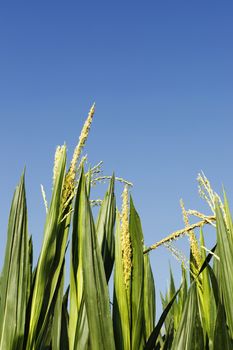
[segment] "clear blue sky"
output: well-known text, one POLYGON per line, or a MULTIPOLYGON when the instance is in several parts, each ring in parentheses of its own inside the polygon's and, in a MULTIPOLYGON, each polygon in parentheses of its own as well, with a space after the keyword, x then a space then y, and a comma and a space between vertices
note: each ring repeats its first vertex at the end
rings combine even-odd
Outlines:
MULTIPOLYGON (((198 197, 196 178, 198 171, 203 170, 219 192, 223 183, 233 206, 233 168, 232 164, 233 134, 233 1, 149 1, 85 1, 0 2, 0 165, 0 189, 1 255, 5 242, 7 220, 12 194, 25 164, 29 215, 29 228, 33 236, 36 257, 40 248, 45 213, 40 192, 40 183, 44 184, 46 191, 50 193, 54 151, 57 145, 66 141, 71 155, 91 103, 96 102, 96 115, 86 148, 92 165, 103 159, 105 174, 115 173, 134 182, 133 197, 142 220, 146 244, 150 245, 169 233, 183 226, 178 199, 183 198, 187 207, 199 209, 209 213, 208 209, 198 197)), ((169 259, 179 282, 179 265, 164 247, 150 253, 158 292, 165 289, 168 277, 169 259)), ((181 248, 185 245, 183 237, 181 248)))

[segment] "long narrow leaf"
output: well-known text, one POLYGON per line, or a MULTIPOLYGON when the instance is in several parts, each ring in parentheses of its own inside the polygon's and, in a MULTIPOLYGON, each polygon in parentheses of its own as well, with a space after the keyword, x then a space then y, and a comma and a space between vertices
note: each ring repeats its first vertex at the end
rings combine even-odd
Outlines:
POLYGON ((143 236, 141 224, 139 216, 135 209, 133 201, 131 196, 130 201, 130 209, 129 226, 130 236, 132 247, 132 269, 131 292, 131 310, 132 318, 131 322, 132 336, 132 349, 137 350, 141 349, 145 340, 143 338, 144 333, 143 330, 144 308, 144 271, 143 241, 143 236))
POLYGON ((155 289, 154 280, 152 272, 149 258, 149 254, 145 254, 144 257, 144 327, 145 339, 147 340, 149 337, 151 333, 154 328, 155 322, 155 289))
POLYGON ((120 214, 117 210, 116 219, 115 247, 115 258, 114 281, 114 285, 113 308, 113 316, 114 334, 116 346, 116 350, 127 350, 131 348, 130 338, 131 324, 130 311, 127 296, 127 292, 124 280, 123 264, 122 260, 121 239, 120 214))
POLYGON ((77 227, 74 227, 74 232, 76 229, 77 238, 83 247, 81 258, 82 259, 83 277, 84 299, 87 315, 88 323, 90 334, 90 340, 91 348, 97 350, 110 350, 115 349, 111 316, 110 311, 110 304, 107 284, 102 257, 97 240, 94 223, 89 202, 87 195, 85 178, 82 172, 79 184, 80 189, 77 193, 77 207, 78 218, 77 227))
POLYGON ((196 349, 203 349, 204 347, 204 343, 203 332, 201 328, 199 315, 198 308, 198 304, 196 287, 196 283, 193 282, 189 290, 185 305, 180 323, 173 342, 172 345, 172 350, 185 350, 196 349))
POLYGON ((80 219, 82 216, 82 207, 81 198, 82 184, 81 186, 82 177, 80 177, 78 185, 75 202, 73 218, 73 227, 71 247, 70 262, 70 304, 69 327, 68 331, 69 343, 69 350, 84 350, 87 344, 89 331, 88 328, 86 310, 84 302, 83 277, 83 263, 82 259, 83 243, 83 236, 85 233, 83 229, 79 227, 80 219))
POLYGON ((68 331, 69 317, 67 309, 68 302, 69 286, 63 298, 62 307, 62 312, 61 325, 60 344, 60 350, 67 349, 69 349, 69 344, 68 331))
POLYGON ((101 206, 97 221, 96 227, 96 231, 98 239, 99 245, 101 249, 107 281, 109 281, 112 272, 114 260, 114 229, 116 213, 116 202, 114 192, 114 175, 110 182, 108 190, 105 196, 101 206))
POLYGON ((156 326, 150 336, 145 346, 144 350, 153 350, 155 346, 162 327, 171 308, 180 290, 180 287, 179 289, 174 295, 170 301, 165 308, 156 326))
POLYGON ((29 269, 29 244, 27 224, 27 214, 25 190, 24 179, 24 175, 23 175, 16 189, 12 203, 11 208, 8 225, 8 231, 6 251, 3 269, 1 277, 1 285, 0 324, 0 349, 22 349, 24 334, 26 308, 28 297, 29 269))
POLYGON ((226 311, 226 316, 231 336, 233 338, 233 306, 232 302, 233 280, 232 268, 233 264, 233 239, 232 241, 233 234, 231 231, 231 225, 227 227, 222 213, 217 202, 216 203, 216 220, 217 234, 218 254, 220 258, 219 271, 219 276, 217 276, 220 287, 221 293, 223 295, 223 299, 226 311))
POLYGON ((52 317, 47 313, 54 298, 54 294, 57 288, 57 285, 64 259, 67 241, 68 229, 65 221, 61 222, 61 213, 62 193, 65 174, 66 152, 64 147, 59 161, 56 180, 54 186, 51 204, 47 215, 45 227, 43 244, 37 267, 31 305, 31 314, 28 337, 27 348, 28 350, 32 349, 37 340, 36 339, 47 317, 50 319, 52 317))

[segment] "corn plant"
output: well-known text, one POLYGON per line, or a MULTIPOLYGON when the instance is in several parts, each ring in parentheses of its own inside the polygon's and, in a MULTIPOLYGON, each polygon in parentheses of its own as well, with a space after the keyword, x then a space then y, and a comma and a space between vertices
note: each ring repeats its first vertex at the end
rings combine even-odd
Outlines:
POLYGON ((67 166, 67 151, 65 145, 58 147, 55 154, 51 200, 48 204, 42 187, 42 193, 46 208, 46 215, 42 246, 37 262, 33 261, 33 242, 28 233, 28 222, 25 183, 25 174, 22 175, 13 197, 9 218, 4 262, 0 279, 0 350, 37 350, 41 349, 70 350, 105 350, 202 349, 233 349, 233 308, 232 304, 233 282, 233 227, 228 201, 224 193, 224 204, 220 198, 212 189, 204 174, 198 176, 200 194, 209 204, 212 214, 206 215, 193 210, 186 211, 183 201, 181 204, 185 227, 169 235, 150 247, 146 247, 140 219, 129 191, 131 184, 124 179, 114 176, 100 176, 101 163, 92 168, 86 169, 85 162, 86 156, 82 157, 82 150, 86 142, 94 114, 93 105, 84 125, 70 164, 67 166), (163 310, 156 324, 155 285, 149 255, 153 251, 164 245, 181 262, 182 280, 178 290, 170 270, 170 286, 165 296, 161 295, 163 310), (103 180, 110 182, 103 200, 92 200, 92 186, 103 180), (211 251, 205 247, 204 228, 209 224, 213 226, 216 233, 216 245, 211 251), (190 243, 190 258, 188 259, 173 245, 173 241, 187 235, 190 243), (124 184, 122 195, 122 209, 116 207, 115 187, 119 182, 124 184), (198 222, 190 224, 189 219, 191 215, 198 217, 198 222), (95 203, 99 205, 98 216, 92 214, 95 203), (65 278, 67 259, 70 259, 70 270, 65 278), (196 230, 200 230, 200 240, 197 239, 196 230))

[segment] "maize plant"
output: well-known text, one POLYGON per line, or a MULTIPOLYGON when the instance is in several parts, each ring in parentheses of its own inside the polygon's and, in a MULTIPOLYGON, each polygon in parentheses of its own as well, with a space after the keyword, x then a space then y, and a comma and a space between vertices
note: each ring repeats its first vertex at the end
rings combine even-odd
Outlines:
POLYGON ((55 154, 51 199, 48 204, 42 187, 42 193, 46 208, 46 216, 41 251, 37 262, 33 261, 33 242, 28 233, 28 224, 25 182, 25 174, 22 175, 13 197, 8 224, 6 250, 0 281, 0 350, 37 350, 41 349, 68 350, 144 350, 170 349, 174 350, 205 349, 233 349, 233 305, 232 301, 233 289, 233 225, 228 203, 224 193, 224 204, 218 195, 213 191, 207 178, 201 173, 198 178, 200 195, 208 202, 212 213, 208 216, 193 210, 186 210, 182 200, 181 204, 185 227, 167 236, 150 247, 145 246, 141 222, 129 190, 131 184, 123 179, 112 176, 100 176, 101 162, 92 168, 85 170, 86 156, 82 157, 82 150, 86 142, 94 113, 93 105, 84 125, 70 164, 67 166, 67 151, 65 145, 58 147, 55 154), (155 323, 155 285, 148 252, 156 253, 160 246, 165 246, 181 263, 182 279, 181 284, 177 290, 170 270, 170 286, 165 296, 161 295, 163 311, 155 323), (92 186, 103 180, 110 182, 103 200, 92 200, 92 186), (173 241, 184 236, 188 237, 190 245, 190 256, 188 260, 174 245, 173 241), (204 230, 209 223, 216 234, 216 244, 211 251, 205 247, 204 230), (115 187, 118 182, 123 183, 122 208, 116 208, 115 187), (65 278, 67 259, 70 259, 69 275, 65 278), (93 207, 97 203, 99 207, 98 215, 93 215, 93 207), (199 221, 190 224, 189 219, 191 215, 197 217, 199 221), (195 231, 199 230, 199 240, 195 231))

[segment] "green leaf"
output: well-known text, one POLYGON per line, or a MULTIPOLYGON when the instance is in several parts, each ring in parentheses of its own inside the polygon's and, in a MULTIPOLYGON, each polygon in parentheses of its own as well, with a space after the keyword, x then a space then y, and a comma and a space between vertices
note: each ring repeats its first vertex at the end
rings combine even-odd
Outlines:
POLYGON ((165 322, 166 318, 167 317, 180 290, 180 288, 173 296, 172 298, 166 306, 156 326, 153 330, 144 348, 144 350, 153 350, 155 346, 160 333, 162 327, 164 322, 165 322))
POLYGON ((29 239, 28 244, 28 257, 29 255, 28 264, 28 276, 27 293, 27 301, 29 301, 30 296, 32 287, 33 279, 33 250, 32 235, 29 239))
POLYGON ((58 293, 55 305, 53 320, 52 325, 52 349, 55 350, 60 350, 61 327, 62 317, 62 311, 63 297, 64 281, 65 275, 64 277, 64 272, 63 270, 61 282, 58 291, 58 293))
POLYGON ((229 230, 228 233, 229 231, 230 238, 232 242, 233 240, 233 226, 231 214, 228 201, 225 191, 224 192, 224 205, 225 215, 226 225, 229 230))
MULTIPOLYGON (((232 228, 232 224, 227 227, 221 210, 220 210, 218 202, 216 200, 216 217, 217 239, 217 243, 218 255, 220 259, 219 268, 219 276, 217 275, 218 282, 220 287, 221 293, 223 297, 223 302, 225 306, 226 313, 227 323, 229 327, 231 337, 233 337, 233 306, 232 302, 233 280, 232 268, 233 264, 233 241, 232 239, 233 235, 232 228)), ((227 223, 231 220, 228 216, 227 223)), ((228 207, 227 202, 225 205, 227 209, 228 207)), ((229 212, 229 209, 226 210, 229 212)))
MULTIPOLYGON (((202 258, 203 262, 201 267, 198 273, 198 277, 200 275, 209 264, 213 256, 212 252, 213 253, 214 253, 216 249, 217 245, 217 243, 211 250, 212 253, 209 253, 206 257, 206 255, 203 251, 202 256, 202 258)), ((204 246, 204 241, 203 244, 204 246)))
POLYGON ((22 349, 24 334, 26 308, 28 297, 29 269, 29 253, 27 219, 27 213, 25 189, 24 178, 24 173, 16 190, 12 202, 8 225, 7 245, 6 246, 5 257, 3 269, 1 277, 1 288, 0 321, 0 349, 22 349))
POLYGON ((196 288, 196 284, 194 281, 189 289, 185 305, 180 323, 176 333, 174 339, 172 346, 172 350, 181 350, 200 349, 204 349, 204 343, 203 332, 201 328, 199 314, 198 309, 198 305, 196 288))
POLYGON ((217 279, 215 275, 213 270, 209 264, 207 267, 211 282, 213 295, 214 295, 215 304, 217 307, 220 301, 220 297, 218 284, 217 279))
POLYGON ((116 219, 115 247, 115 258, 114 281, 113 309, 113 321, 115 342, 117 350, 127 350, 131 348, 130 337, 131 322, 130 313, 130 306, 128 302, 126 286, 125 287, 124 276, 122 259, 121 240, 121 231, 120 218, 120 214, 117 210, 116 219))
MULTIPOLYGON (((47 316, 41 324, 41 326, 37 334, 34 347, 39 350, 40 349, 49 349, 51 345, 52 341, 52 333, 54 329, 53 325, 53 321, 55 312, 55 308, 58 300, 59 298, 59 290, 60 292, 62 282, 64 278, 64 270, 65 260, 63 260, 62 268, 61 268, 60 272, 55 291, 53 295, 53 299, 49 305, 47 312, 47 316)), ((55 327, 57 326, 56 324, 55 327)))
MULTIPOLYGON (((86 308, 84 301, 84 295, 83 293, 78 315, 78 317, 75 332, 74 349, 79 349, 84 350, 88 349, 89 345, 89 337, 90 337, 87 317, 86 308)), ((70 324, 70 327, 72 327, 72 324, 70 324)))
POLYGON ((213 350, 217 350, 222 349, 227 350, 231 350, 233 346, 233 342, 230 338, 226 321, 225 311, 223 305, 219 302, 217 313, 215 328, 213 350))
POLYGON ((135 209, 133 201, 131 196, 130 201, 130 206, 129 229, 132 248, 132 269, 131 292, 131 313, 132 317, 131 321, 132 337, 132 349, 138 350, 142 347, 143 343, 143 337, 144 333, 143 330, 144 308, 143 288, 144 284, 144 267, 143 244, 143 236, 141 224, 139 216, 135 209))
POLYGON ((43 243, 37 266, 31 304, 29 330, 28 334, 27 349, 31 350, 36 342, 41 329, 43 328, 45 323, 51 319, 51 315, 49 314, 50 306, 54 301, 54 297, 63 264, 65 255, 70 217, 62 221, 64 214, 62 210, 61 203, 63 203, 62 195, 63 191, 63 185, 65 177, 66 153, 65 147, 63 149, 60 158, 57 170, 57 174, 53 190, 51 203, 46 220, 43 243))
POLYGON ((83 243, 85 231, 79 226, 80 219, 83 214, 82 212, 81 193, 82 190, 81 181, 83 177, 79 179, 79 182, 75 202, 73 218, 73 226, 72 237, 71 250, 70 259, 71 257, 70 266, 70 304, 69 327, 68 331, 69 345, 69 349, 82 350, 86 349, 89 334, 85 304, 84 305, 83 274, 83 263, 82 259, 83 243))
MULTIPOLYGON (((178 305, 177 304, 177 300, 175 299, 171 309, 168 316, 166 318, 165 323, 165 327, 167 331, 173 324, 173 326, 176 330, 177 319, 179 315, 178 305)), ((169 288, 164 301, 163 304, 164 309, 171 298, 175 295, 176 291, 174 279, 171 267, 170 268, 170 281, 169 288)))
POLYGON ((99 350, 109 349, 107 350, 115 349, 112 322, 111 318, 109 297, 103 262, 99 246, 97 240, 94 223, 89 202, 87 195, 85 178, 82 172, 79 183, 79 187, 76 198, 76 209, 74 215, 78 214, 77 226, 74 225, 74 232, 76 232, 78 242, 82 247, 82 252, 79 258, 82 259, 84 299, 86 310, 90 335, 90 344, 92 349, 99 350))
MULTIPOLYGON (((187 296, 188 289, 187 284, 187 279, 186 270, 184 266, 182 264, 182 275, 181 288, 179 293, 178 296, 177 307, 176 305, 174 316, 174 329, 177 330, 179 325, 180 321, 183 311, 187 296)), ((171 324, 170 323, 170 328, 171 328, 171 324)), ((170 334, 171 332, 171 330, 170 329, 170 334)))
MULTIPOLYGON (((210 252, 206 258, 206 253, 203 248, 201 251, 201 258, 203 263, 197 277, 198 281, 199 281, 197 290, 200 308, 200 315, 203 329, 205 334, 207 333, 210 342, 212 342, 214 330, 214 322, 216 314, 214 298, 213 293, 210 286, 209 273, 207 267, 213 255, 210 252)), ((203 233, 201 228, 200 233, 200 245, 205 246, 204 238, 203 233)), ((211 251, 214 252, 216 245, 211 251)))
POLYGON ((109 185, 108 191, 106 193, 100 209, 97 221, 96 228, 96 232, 103 259, 106 276, 108 282, 112 272, 114 260, 114 230, 116 214, 116 201, 114 193, 114 183, 115 179, 113 175, 109 185))
MULTIPOLYGON (((165 323, 165 331, 167 332, 172 329, 176 329, 177 324, 180 317, 180 312, 179 308, 182 306, 178 304, 177 300, 175 300, 169 313, 166 318, 165 323)), ((169 302, 172 298, 176 292, 176 291, 173 274, 170 266, 170 280, 169 287, 164 297, 163 296, 161 292, 160 293, 161 300, 163 309, 164 310, 169 302)))
POLYGON ((147 340, 149 337, 151 333, 154 328, 155 322, 155 289, 154 280, 152 272, 149 258, 149 254, 144 254, 144 327, 145 339, 147 340))
POLYGON ((62 307, 61 327, 60 340, 60 350, 67 349, 69 349, 69 342, 68 333, 69 315, 67 309, 68 301, 69 287, 68 287, 65 294, 63 298, 62 307))

